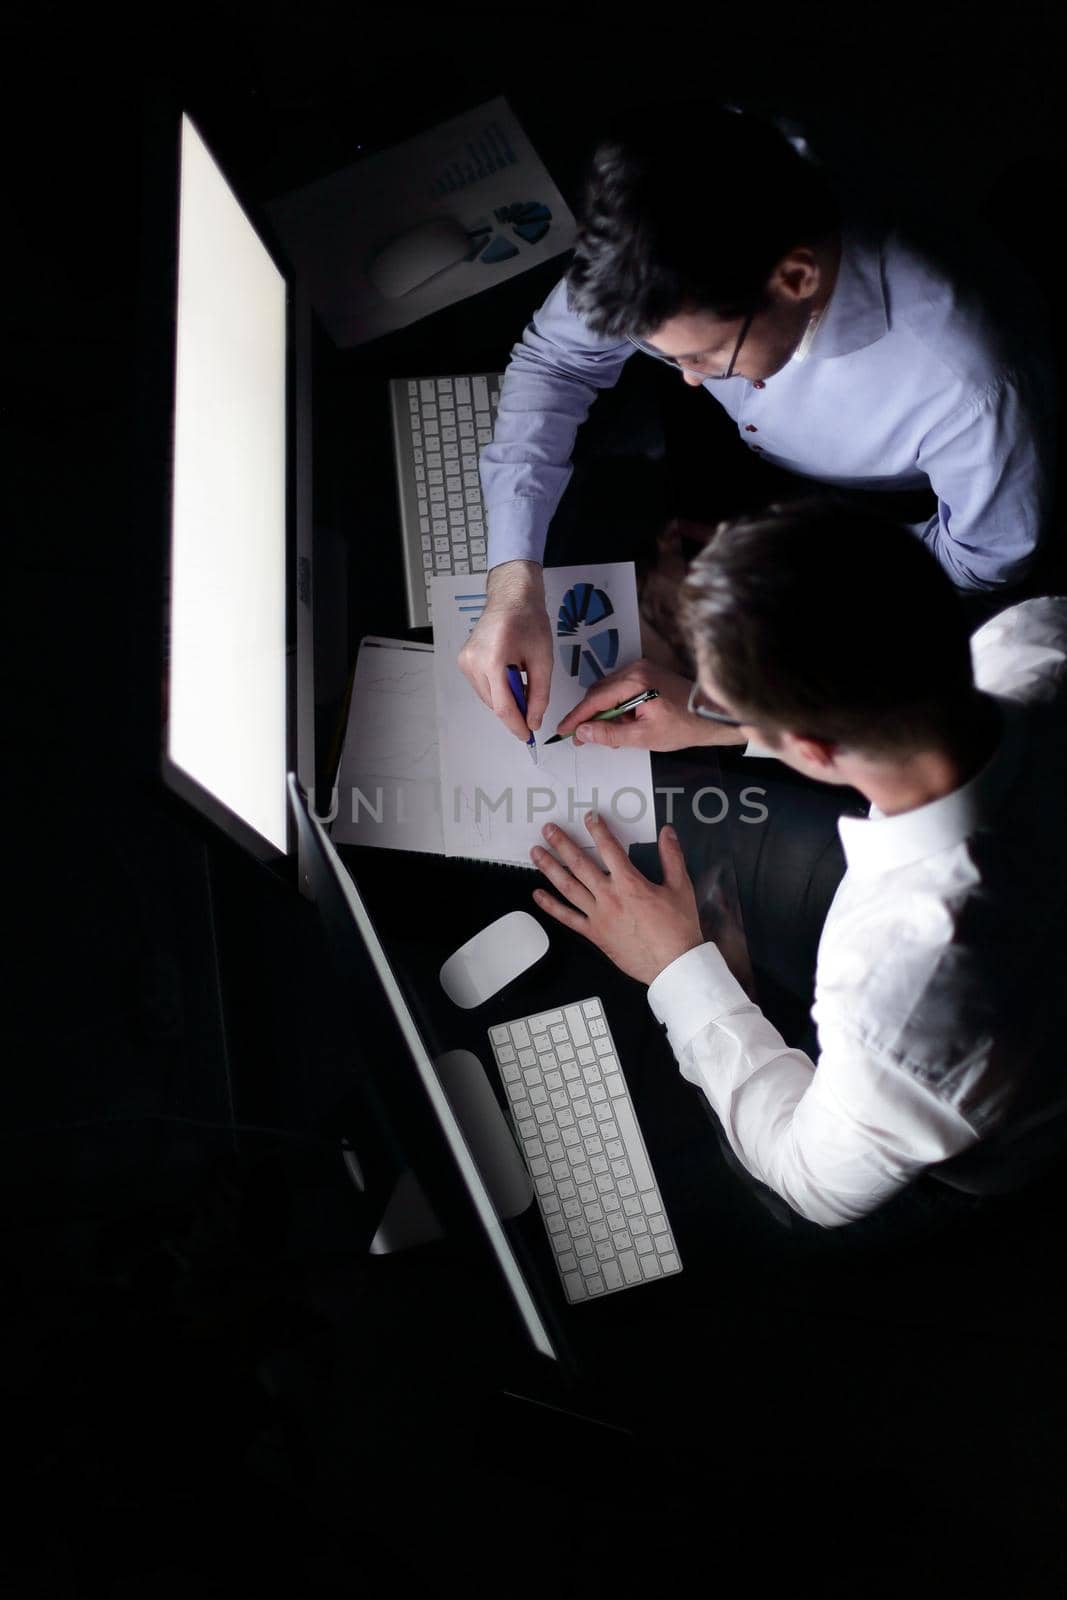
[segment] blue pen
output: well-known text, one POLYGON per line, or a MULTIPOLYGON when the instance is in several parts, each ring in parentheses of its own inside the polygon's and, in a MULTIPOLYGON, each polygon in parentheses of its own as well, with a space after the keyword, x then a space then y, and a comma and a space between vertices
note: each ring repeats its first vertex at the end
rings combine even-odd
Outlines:
MULTIPOLYGON (((510 664, 506 667, 509 687, 525 720, 527 714, 527 703, 525 689, 520 671, 517 666, 510 664)), ((527 744, 531 757, 535 764, 539 764, 536 743, 533 733, 530 732, 527 744)))

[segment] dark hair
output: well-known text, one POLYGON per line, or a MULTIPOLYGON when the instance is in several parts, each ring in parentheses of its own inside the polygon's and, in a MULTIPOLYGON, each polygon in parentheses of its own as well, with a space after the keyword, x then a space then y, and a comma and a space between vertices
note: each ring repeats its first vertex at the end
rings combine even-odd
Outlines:
POLYGON ((874 755, 896 754, 951 740, 974 689, 966 614, 947 575, 915 534, 880 515, 856 511, 832 499, 820 498, 786 503, 721 525, 691 567, 681 591, 681 617, 700 671, 707 671, 736 714, 776 740, 783 729, 874 755))
POLYGON ((822 240, 840 221, 837 203, 819 168, 799 154, 779 129, 753 115, 706 103, 628 112, 594 151, 573 260, 567 273, 568 301, 595 333, 607 336, 645 336, 682 311, 698 308, 729 319, 757 308, 773 268, 793 247, 822 240))

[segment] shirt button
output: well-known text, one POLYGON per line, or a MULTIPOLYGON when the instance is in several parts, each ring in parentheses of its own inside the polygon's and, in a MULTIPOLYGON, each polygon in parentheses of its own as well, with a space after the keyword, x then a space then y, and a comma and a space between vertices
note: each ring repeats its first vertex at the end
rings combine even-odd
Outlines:
POLYGON ((745 430, 750 433, 754 433, 758 431, 756 426, 751 424, 747 424, 745 430))
POLYGON ((765 386, 764 380, 756 379, 753 383, 753 387, 761 391, 765 386))

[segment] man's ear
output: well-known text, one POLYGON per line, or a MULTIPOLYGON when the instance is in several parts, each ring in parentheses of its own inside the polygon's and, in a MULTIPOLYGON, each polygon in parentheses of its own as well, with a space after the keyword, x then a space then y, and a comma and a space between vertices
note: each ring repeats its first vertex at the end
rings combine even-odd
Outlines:
POLYGON ((836 766, 839 748, 835 742, 815 739, 786 733, 783 740, 791 749, 794 754, 811 766, 828 771, 836 766))
POLYGON ((782 296, 798 301, 813 298, 819 288, 820 273, 815 251, 807 246, 797 246, 779 261, 772 274, 771 285, 782 296))

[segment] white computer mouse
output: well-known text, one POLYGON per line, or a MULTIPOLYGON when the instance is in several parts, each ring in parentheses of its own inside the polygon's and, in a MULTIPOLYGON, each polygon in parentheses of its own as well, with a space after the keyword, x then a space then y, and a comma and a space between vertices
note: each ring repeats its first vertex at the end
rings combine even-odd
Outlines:
POLYGON ((518 910, 506 914, 484 928, 453 953, 442 966, 440 976, 441 985, 451 1000, 464 1009, 476 1007, 490 998, 543 956, 549 947, 548 936, 538 922, 526 912, 518 910))
POLYGON ((418 225, 393 239, 380 249, 368 264, 366 276, 383 297, 389 299, 400 298, 465 258, 471 247, 466 231, 456 219, 448 216, 438 216, 418 225))

